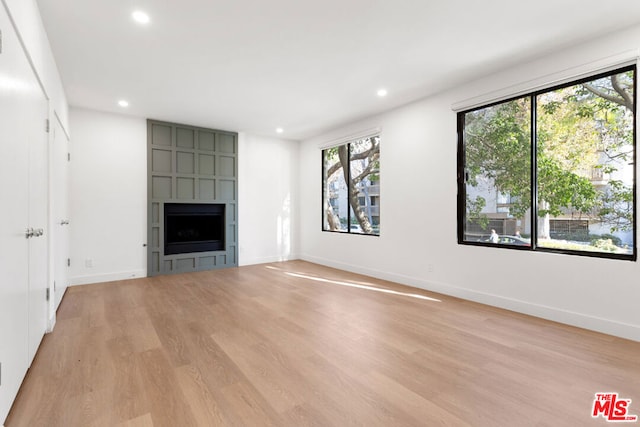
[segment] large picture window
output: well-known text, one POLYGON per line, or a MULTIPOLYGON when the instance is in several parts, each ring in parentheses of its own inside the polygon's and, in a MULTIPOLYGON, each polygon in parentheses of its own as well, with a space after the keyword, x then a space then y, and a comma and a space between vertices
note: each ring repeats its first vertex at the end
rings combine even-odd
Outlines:
POLYGON ((323 175, 322 226, 324 231, 329 231, 373 235, 380 235, 380 137, 378 135, 352 141, 346 144, 322 150, 323 175))
POLYGON ((632 66, 505 101, 458 113, 458 241, 465 244, 484 245, 636 260, 635 126, 636 94, 635 88, 636 68, 632 66))

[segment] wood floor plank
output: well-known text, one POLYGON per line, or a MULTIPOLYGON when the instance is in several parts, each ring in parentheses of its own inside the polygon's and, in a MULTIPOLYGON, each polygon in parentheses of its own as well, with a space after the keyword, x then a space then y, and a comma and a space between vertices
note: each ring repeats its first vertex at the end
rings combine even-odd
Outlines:
POLYGON ((115 425, 118 427, 152 427, 154 426, 150 412, 139 417, 122 422, 115 425))
POLYGON ((151 415, 154 426, 196 426, 197 424, 183 394, 174 369, 162 349, 152 349, 139 354, 137 358, 138 365, 144 386, 144 392, 151 403, 151 415))
POLYGON ((150 319, 162 346, 172 363, 174 367, 184 366, 190 364, 193 360, 188 347, 178 325, 178 321, 173 319, 172 317, 153 315, 150 319))
POLYGON ((202 373, 203 381, 214 391, 225 386, 236 383, 244 379, 243 375, 236 364, 226 352, 220 347, 200 324, 192 322, 184 326, 182 330, 187 338, 187 342, 196 358, 193 364, 202 373))
POLYGON ((176 371, 179 383, 198 426, 214 426, 229 425, 230 423, 212 394, 204 380, 199 368, 195 366, 188 365, 177 368, 176 371))
POLYGON ((427 422, 431 425, 436 426, 471 426, 472 424, 466 422, 449 411, 437 405, 431 401, 419 395, 405 387, 401 384, 376 371, 371 371, 364 381, 376 390, 384 390, 383 396, 399 405, 402 411, 406 413, 411 419, 410 424, 418 425, 427 422))
POLYGON ((136 359, 136 354, 128 336, 122 336, 108 341, 107 345, 115 364, 114 385, 111 391, 114 402, 113 412, 117 415, 118 420, 125 422, 129 420, 141 417, 150 412, 151 406, 144 389, 145 387, 138 363, 136 359))
POLYGON ((308 405, 303 404, 296 406, 283 414, 284 424, 293 426, 306 427, 323 427, 333 425, 323 413, 308 405))
POLYGON ((264 339, 252 340, 241 330, 237 329, 226 332, 220 332, 212 337, 237 365, 244 375, 261 394, 273 409, 278 413, 282 413, 292 409, 296 406, 304 403, 304 396, 300 392, 295 381, 290 380, 299 376, 293 371, 294 365, 290 365, 279 355, 273 355, 278 353, 264 339))
POLYGON ((470 426, 567 426, 606 425, 607 421, 590 417, 595 392, 615 392, 632 401, 630 413, 640 415, 640 343, 630 341, 302 261, 290 261, 197 273, 128 280, 69 288, 59 308, 56 329, 44 339, 4 427, 41 427, 112 426, 126 427, 189 426, 470 426))
POLYGON ((251 384, 242 381, 237 383, 229 385, 223 388, 222 393, 228 408, 230 408, 235 416, 241 420, 241 425, 250 426, 256 426, 258 425, 268 427, 282 425, 280 418, 251 384))

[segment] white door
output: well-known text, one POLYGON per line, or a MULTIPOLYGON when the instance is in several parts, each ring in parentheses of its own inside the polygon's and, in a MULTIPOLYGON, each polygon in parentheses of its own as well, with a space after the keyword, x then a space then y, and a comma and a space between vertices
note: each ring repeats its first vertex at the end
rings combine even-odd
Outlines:
MULTIPOLYGON (((1 365, 0 406, 0 425, 6 416, 29 365, 28 355, 29 345, 28 333, 29 297, 29 239, 26 238, 26 231, 29 226, 29 186, 28 181, 29 159, 29 140, 25 128, 31 119, 30 107, 34 94, 42 95, 4 8, 0 6, 0 24, 3 48, 0 57, 0 154, 0 267, 0 361, 1 365)), ((36 122, 28 126, 39 126, 36 122)))
MULTIPOLYGON (((16 106, 19 102, 19 96, 12 88, 0 83, 0 170, 0 199, 2 207, 0 211, 0 357, 2 381, 0 388, 0 424, 6 416, 28 366, 28 288, 28 241, 25 234, 28 225, 28 188, 25 172, 28 168, 28 153, 26 144, 19 144, 21 131, 15 124, 20 113, 16 106)), ((5 67, 6 59, 9 54, 7 47, 0 57, 0 68, 4 74, 10 76, 13 70, 5 67)), ((0 26, 7 28, 7 24, 0 13, 0 26)), ((2 34, 6 44, 7 34, 2 34)))
POLYGON ((49 263, 48 250, 49 229, 48 224, 49 195, 48 180, 48 137, 45 125, 46 118, 48 114, 48 103, 41 92, 35 92, 30 100, 28 127, 25 125, 29 140, 29 166, 28 171, 29 193, 29 227, 34 228, 34 234, 29 240, 29 349, 28 363, 31 363, 34 357, 47 328, 47 319, 49 310, 47 296, 49 263))
POLYGON ((69 143, 65 133, 57 119, 52 119, 52 139, 51 188, 52 216, 51 229, 53 264, 53 278, 55 285, 53 310, 57 310, 68 284, 69 234, 69 203, 68 198, 69 176, 69 165, 68 161, 69 143))

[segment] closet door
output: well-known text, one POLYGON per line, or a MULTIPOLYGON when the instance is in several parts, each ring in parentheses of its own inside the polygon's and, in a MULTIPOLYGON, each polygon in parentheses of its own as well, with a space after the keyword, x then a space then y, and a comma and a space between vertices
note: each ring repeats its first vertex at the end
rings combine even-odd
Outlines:
POLYGON ((29 145, 29 164, 28 171, 29 193, 29 227, 33 229, 33 234, 29 241, 29 303, 28 328, 29 346, 28 361, 30 366, 47 328, 48 304, 48 296, 47 292, 49 264, 48 253, 48 241, 49 237, 48 222, 48 207, 49 203, 48 180, 48 135, 45 125, 48 112, 48 104, 42 92, 38 90, 30 98, 28 112, 30 126, 25 128, 29 145))
POLYGON ((2 50, 0 57, 0 334, 0 425, 4 421, 46 329, 48 309, 46 294, 48 279, 48 244, 47 239, 48 209, 48 154, 46 124, 48 105, 46 98, 4 8, 0 7, 0 28, 2 32, 2 50))
POLYGON ((40 90, 32 84, 33 74, 4 9, 0 7, 0 28, 2 28, 3 50, 0 56, 0 146, 0 361, 1 365, 0 406, 0 425, 6 416, 28 367, 28 308, 29 240, 26 236, 26 231, 29 226, 29 200, 28 169, 29 145, 24 130, 24 125, 29 119, 29 99, 33 90, 40 90))
POLYGON ((51 247, 53 252, 53 269, 52 274, 55 285, 53 310, 57 310, 68 284, 69 234, 70 227, 68 190, 69 186, 69 163, 68 159, 69 147, 69 142, 63 129, 58 121, 54 119, 51 124, 52 133, 51 158, 51 185, 52 221, 50 237, 53 239, 51 247))

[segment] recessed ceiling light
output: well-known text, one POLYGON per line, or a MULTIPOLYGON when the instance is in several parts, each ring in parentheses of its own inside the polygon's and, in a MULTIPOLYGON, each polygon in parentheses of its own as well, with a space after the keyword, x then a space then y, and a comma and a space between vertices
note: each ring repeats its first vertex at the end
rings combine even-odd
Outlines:
POLYGON ((147 24, 150 22, 150 18, 148 14, 142 11, 139 10, 132 12, 132 16, 134 20, 138 23, 143 24, 147 24))
POLYGON ((279 134, 284 132, 284 129, 280 127, 278 127, 277 129, 276 127, 276 132, 279 133, 279 134))
POLYGON ((125 108, 129 106, 129 102, 125 100, 119 100, 118 103, 119 106, 125 108))
POLYGON ((382 88, 377 91, 377 96, 381 97, 385 97, 387 94, 388 93, 386 89, 382 88))

